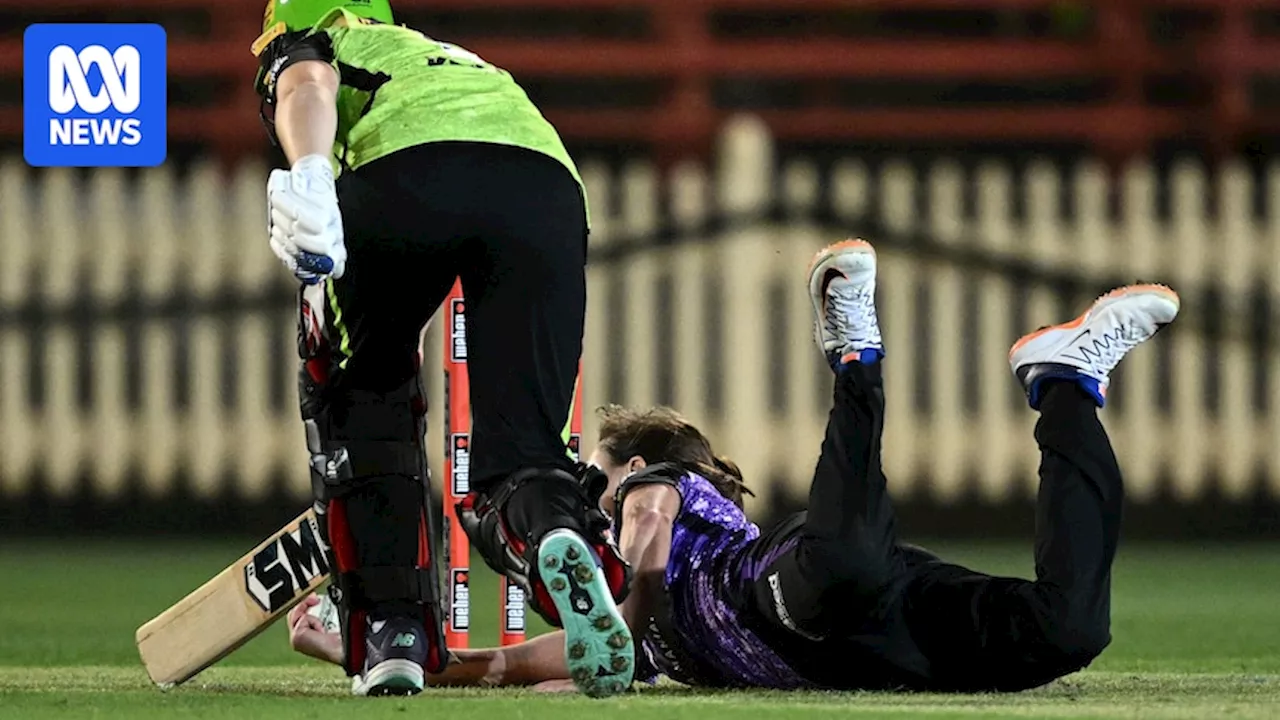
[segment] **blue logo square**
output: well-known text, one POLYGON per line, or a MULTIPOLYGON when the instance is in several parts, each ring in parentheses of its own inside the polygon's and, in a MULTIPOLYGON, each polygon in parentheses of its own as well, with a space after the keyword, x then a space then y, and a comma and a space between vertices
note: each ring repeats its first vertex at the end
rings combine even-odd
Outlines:
POLYGON ((24 68, 24 157, 29 165, 40 167, 150 167, 163 163, 167 150, 166 31, 158 24, 34 24, 26 29, 23 42, 24 68))

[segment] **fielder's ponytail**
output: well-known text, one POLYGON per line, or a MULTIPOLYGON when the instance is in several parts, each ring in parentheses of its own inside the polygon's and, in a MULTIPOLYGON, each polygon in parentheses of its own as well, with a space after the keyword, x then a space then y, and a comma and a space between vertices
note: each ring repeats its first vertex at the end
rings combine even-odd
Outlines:
POLYGON ((736 463, 724 456, 717 455, 712 458, 714 468, 718 477, 707 477, 721 493, 741 508, 743 505, 744 495, 754 495, 744 482, 742 473, 736 463))

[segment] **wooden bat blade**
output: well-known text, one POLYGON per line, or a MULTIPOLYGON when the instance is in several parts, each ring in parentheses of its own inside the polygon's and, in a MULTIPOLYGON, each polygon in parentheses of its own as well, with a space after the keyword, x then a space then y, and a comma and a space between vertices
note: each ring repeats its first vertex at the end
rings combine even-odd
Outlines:
POLYGON ((136 633, 136 642, 143 663, 152 681, 164 689, 181 684, 248 642, 324 582, 330 571, 316 516, 309 509, 203 585, 139 628, 136 633))

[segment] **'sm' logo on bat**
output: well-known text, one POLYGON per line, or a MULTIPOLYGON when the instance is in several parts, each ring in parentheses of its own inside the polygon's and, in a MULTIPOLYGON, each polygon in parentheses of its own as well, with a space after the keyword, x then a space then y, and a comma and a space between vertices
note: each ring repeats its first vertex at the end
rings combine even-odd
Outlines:
POLYGON ((257 553, 245 567, 245 590, 267 612, 275 612, 283 608, 318 576, 327 575, 330 571, 315 518, 308 517, 307 521, 278 535, 257 553))

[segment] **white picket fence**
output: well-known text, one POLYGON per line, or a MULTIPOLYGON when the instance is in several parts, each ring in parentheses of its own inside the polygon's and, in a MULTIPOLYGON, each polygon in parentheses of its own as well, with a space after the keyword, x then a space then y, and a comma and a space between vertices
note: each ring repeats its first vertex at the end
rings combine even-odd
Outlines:
MULTIPOLYGON (((1064 174, 1050 165, 1033 165, 1016 184, 1011 169, 997 162, 980 166, 974 179, 943 159, 919 173, 903 161, 870 169, 856 158, 840 159, 826 171, 810 160, 777 161, 765 128, 745 118, 726 127, 715 173, 691 162, 662 173, 644 162, 614 172, 599 163, 582 163, 593 206, 593 248, 616 256, 590 265, 584 388, 588 409, 609 402, 648 404, 667 399, 705 429, 758 487, 778 483, 803 498, 824 429, 830 378, 813 346, 804 274, 809 258, 838 231, 814 222, 818 209, 852 228, 873 217, 894 237, 925 232, 944 248, 1028 262, 1038 269, 1076 274, 1091 285, 1112 276, 1164 280, 1182 291, 1185 325, 1128 359, 1105 415, 1135 499, 1150 498, 1167 476, 1177 497, 1191 501, 1209 490, 1212 477, 1229 498, 1246 498, 1262 477, 1273 495, 1280 487, 1280 348, 1262 348, 1249 336, 1245 303, 1258 283, 1266 283, 1275 303, 1280 262, 1280 166, 1265 179, 1266 216, 1253 214, 1254 180, 1234 163, 1210 174, 1193 162, 1173 169, 1171 212, 1164 220, 1155 208, 1156 171, 1139 163, 1114 176, 1088 162, 1064 174), (1208 286, 1218 286, 1227 304, 1218 321, 1221 339, 1213 340, 1196 313, 1208 286), (787 220, 732 223, 712 235, 703 230, 709 217, 751 217, 781 203, 787 220), (660 227, 676 227, 683 241, 657 246, 641 241, 660 227), (1071 219, 1063 221, 1058 202, 1064 183, 1073 199, 1071 219), (1206 407, 1206 382, 1217 379, 1217 409, 1206 407), (974 213, 963 210, 967 185, 977 188, 974 213), (1026 197, 1021 219, 1011 211, 1018 192, 1026 197), (1113 192, 1120 198, 1117 220, 1106 209, 1113 192), (1258 361, 1269 381, 1256 385, 1258 361), (919 214, 916 193, 929 197, 919 214)), ((184 473, 199 496, 260 497, 281 474, 301 500, 308 492, 302 434, 295 409, 292 308, 236 313, 225 319, 200 311, 176 320, 145 314, 132 335, 120 313, 91 323, 87 345, 72 323, 59 321, 38 329, 12 315, 33 294, 54 308, 114 308, 135 284, 145 305, 179 296, 206 305, 229 292, 262 297, 286 280, 263 240, 265 167, 244 165, 229 175, 208 164, 177 178, 163 167, 128 181, 119 171, 34 173, 12 159, 0 165, 0 314, 8 318, 0 327, 0 497, 22 495, 41 476, 54 496, 71 494, 84 476, 98 495, 113 497, 133 475, 158 496, 184 473), (136 408, 126 398, 130 369, 140 380, 136 408), (223 398, 226 362, 234 362, 233 398, 223 398), (31 397, 36 367, 43 368, 43 403, 31 397), (177 374, 189 378, 186 403, 179 403, 177 374), (78 397, 87 375, 90 398, 78 397)), ((1021 313, 1026 329, 1065 318, 1058 294, 1042 283, 1019 295, 1017 278, 888 244, 881 247, 880 306, 888 346, 885 463, 894 491, 903 497, 924 492, 944 502, 972 490, 991 502, 1035 487, 1038 454, 1030 434, 1035 416, 1020 405, 1005 359, 1021 313), (976 376, 965 374, 969 353, 977 355, 976 376)), ((436 403, 442 396, 439 328, 427 330, 429 393, 436 403)), ((441 422, 434 421, 429 446, 433 467, 440 467, 441 422)), ((589 447, 597 423, 588 411, 583 438, 589 447)))

